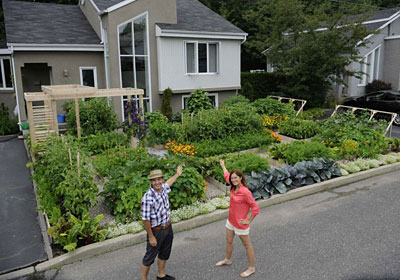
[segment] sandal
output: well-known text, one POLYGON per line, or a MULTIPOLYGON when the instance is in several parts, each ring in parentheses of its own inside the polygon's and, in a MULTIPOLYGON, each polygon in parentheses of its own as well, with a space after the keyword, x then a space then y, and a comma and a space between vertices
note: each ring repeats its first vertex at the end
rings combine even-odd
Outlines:
POLYGON ((231 265, 232 263, 232 261, 228 259, 225 258, 225 259, 216 263, 217 268, 218 267, 226 265, 231 265))
POLYGON ((240 274, 241 277, 244 278, 248 277, 255 273, 255 268, 251 268, 249 267, 248 269, 240 274))

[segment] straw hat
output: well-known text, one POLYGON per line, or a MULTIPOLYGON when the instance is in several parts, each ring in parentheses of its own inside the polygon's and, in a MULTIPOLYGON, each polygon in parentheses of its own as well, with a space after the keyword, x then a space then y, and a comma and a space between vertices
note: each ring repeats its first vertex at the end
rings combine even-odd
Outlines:
POLYGON ((158 170, 153 170, 151 171, 149 176, 148 179, 150 180, 155 179, 161 177, 163 177, 163 174, 161 170, 157 169, 158 170))

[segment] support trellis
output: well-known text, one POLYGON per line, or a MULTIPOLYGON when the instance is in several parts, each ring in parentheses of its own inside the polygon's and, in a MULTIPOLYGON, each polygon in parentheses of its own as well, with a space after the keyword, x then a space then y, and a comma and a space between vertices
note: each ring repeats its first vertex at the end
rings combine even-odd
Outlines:
POLYGON ((383 111, 375 110, 367 108, 363 108, 350 106, 341 105, 337 105, 334 110, 330 117, 334 116, 337 112, 339 108, 342 108, 347 109, 353 113, 359 110, 365 111, 370 113, 370 115, 369 120, 373 120, 372 119, 377 113, 389 115, 390 116, 390 120, 388 125, 385 131, 385 133, 389 132, 389 136, 391 137, 392 130, 392 126, 394 121, 397 116, 397 114, 396 113, 383 111))
POLYGON ((32 146, 36 143, 44 142, 51 133, 58 133, 57 109, 56 100, 68 100, 70 99, 75 101, 75 106, 77 130, 79 139, 81 136, 81 131, 79 113, 79 99, 85 98, 89 98, 121 96, 128 96, 128 100, 134 96, 139 97, 139 106, 143 113, 143 99, 144 93, 143 89, 127 88, 97 89, 93 87, 84 86, 75 84, 66 85, 42 86, 42 92, 28 92, 24 93, 26 102, 30 133, 32 146), (40 105, 34 105, 34 102, 44 102, 40 105))
POLYGON ((306 100, 300 99, 289 98, 280 96, 267 96, 274 98, 279 100, 277 101, 287 100, 292 103, 296 102, 300 102, 301 104, 300 108, 297 110, 296 115, 297 116, 302 112, 304 107, 307 102, 306 100))

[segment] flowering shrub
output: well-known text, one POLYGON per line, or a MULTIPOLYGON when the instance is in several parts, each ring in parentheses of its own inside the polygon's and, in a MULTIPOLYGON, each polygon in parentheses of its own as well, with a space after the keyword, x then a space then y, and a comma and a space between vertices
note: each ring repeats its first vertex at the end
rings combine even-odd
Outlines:
POLYGON ((144 117, 142 121, 142 119, 143 113, 140 108, 137 108, 136 101, 134 100, 130 100, 125 103, 124 107, 126 112, 130 118, 131 119, 128 118, 125 122, 125 131, 128 135, 129 136, 133 134, 133 136, 140 138, 138 139, 143 139, 146 135, 146 133, 149 127, 149 125, 146 119, 144 117))
POLYGON ((144 230, 143 223, 140 221, 136 221, 126 224, 120 224, 122 223, 112 225, 108 227, 105 231, 106 231, 106 236, 107 238, 111 238, 118 237, 118 236, 130 233, 133 234, 141 231, 144 230))
POLYGON ((383 165, 390 164, 397 162, 400 162, 400 153, 393 153, 395 152, 384 155, 379 155, 377 159, 363 159, 361 158, 354 161, 350 161, 345 163, 340 163, 339 166, 342 170, 344 170, 348 173, 352 174, 363 170, 367 170, 372 168, 376 168, 383 165))
POLYGON ((270 129, 276 129, 283 120, 288 120, 289 118, 288 116, 272 115, 273 116, 267 115, 265 115, 261 118, 263 126, 270 129))
POLYGON ((189 144, 187 145, 179 143, 178 143, 174 140, 173 140, 166 143, 165 148, 171 153, 176 154, 174 155, 193 157, 196 153, 196 148, 192 145, 189 144))
POLYGON ((265 130, 269 132, 270 132, 271 137, 274 139, 275 139, 276 142, 280 142, 282 141, 282 137, 278 134, 271 130, 267 128, 265 130))

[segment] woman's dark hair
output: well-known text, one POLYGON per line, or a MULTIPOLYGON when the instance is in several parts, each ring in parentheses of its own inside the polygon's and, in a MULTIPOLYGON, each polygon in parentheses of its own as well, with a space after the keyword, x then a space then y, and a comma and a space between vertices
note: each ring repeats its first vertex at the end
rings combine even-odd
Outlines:
POLYGON ((231 180, 231 176, 234 174, 235 174, 240 177, 241 177, 241 181, 242 185, 246 186, 247 188, 247 182, 245 178, 243 173, 239 170, 232 170, 230 174, 229 181, 231 186, 231 190, 235 189, 235 187, 232 182, 231 180))

